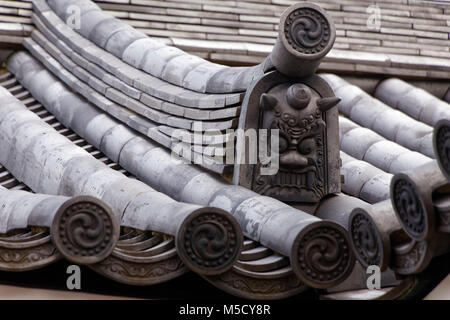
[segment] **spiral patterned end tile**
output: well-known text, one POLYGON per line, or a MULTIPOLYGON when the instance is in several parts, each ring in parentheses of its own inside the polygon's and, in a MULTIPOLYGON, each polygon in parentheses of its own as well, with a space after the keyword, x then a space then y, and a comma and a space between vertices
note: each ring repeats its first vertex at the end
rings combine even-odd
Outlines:
POLYGON ((441 119, 436 125, 434 131, 433 137, 434 153, 435 151, 437 161, 442 172, 450 182, 450 121, 445 119, 441 119))
POLYGON ((282 21, 283 33, 285 40, 290 48, 299 53, 305 55, 314 55, 329 51, 334 43, 335 36, 335 32, 330 22, 331 20, 325 12, 320 7, 310 4, 300 4, 302 5, 292 7, 291 11, 287 13, 282 21))
POLYGON ((202 208, 191 214, 181 225, 177 234, 176 243, 178 252, 181 258, 188 268, 197 273, 204 275, 217 275, 223 273, 231 268, 237 260, 241 251, 243 240, 243 235, 239 225, 233 216, 226 212, 216 208, 202 208))
POLYGON ((337 285, 347 279, 353 269, 355 261, 354 256, 349 243, 346 230, 339 225, 330 221, 320 221, 308 225, 297 237, 294 243, 291 253, 291 263, 294 271, 301 280, 311 287, 324 289, 337 285))
POLYGON ((403 174, 396 174, 392 180, 391 185, 391 198, 392 204, 404 230, 414 239, 420 241, 425 240, 428 234, 429 227, 429 218, 425 206, 418 193, 414 184, 408 176, 403 174))
POLYGON ((68 260, 74 263, 87 265, 97 263, 108 257, 112 252, 119 238, 120 228, 117 218, 109 207, 100 200, 89 196, 81 196, 72 198, 63 204, 54 217, 52 228, 52 238, 55 245, 62 255, 68 260))
MULTIPOLYGON (((372 220, 364 210, 357 207, 352 213, 349 220, 349 227, 350 239, 353 250, 358 261, 365 267, 372 265, 376 265, 384 269, 388 263, 385 257, 389 257, 389 255, 384 249, 382 240, 376 226, 372 220)), ((388 245, 386 249, 390 249, 388 245)))

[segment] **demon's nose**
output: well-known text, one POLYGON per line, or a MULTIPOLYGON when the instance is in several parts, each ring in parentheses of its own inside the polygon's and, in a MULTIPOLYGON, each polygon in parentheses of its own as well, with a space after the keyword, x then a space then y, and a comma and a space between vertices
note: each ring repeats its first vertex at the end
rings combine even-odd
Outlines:
POLYGON ((308 159, 300 154, 295 150, 290 150, 280 155, 280 166, 292 169, 303 168, 308 165, 308 159))

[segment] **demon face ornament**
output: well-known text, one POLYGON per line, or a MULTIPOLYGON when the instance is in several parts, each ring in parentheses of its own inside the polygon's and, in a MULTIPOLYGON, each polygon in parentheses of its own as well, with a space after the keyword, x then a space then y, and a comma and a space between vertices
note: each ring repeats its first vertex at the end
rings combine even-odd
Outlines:
MULTIPOLYGON (((275 139, 267 139, 267 152, 270 157, 278 156, 277 162, 279 166, 278 170, 268 175, 264 168, 274 163, 264 163, 258 158, 257 164, 236 163, 234 182, 247 187, 261 194, 273 197, 283 201, 301 203, 316 203, 329 193, 335 193, 340 191, 338 128, 338 112, 336 106, 340 100, 334 96, 330 87, 319 77, 315 75, 306 78, 296 79, 288 78, 274 71, 267 74, 254 84, 244 102, 243 116, 241 115, 240 130, 267 130, 270 137, 276 130, 278 137, 278 143, 273 143, 275 139)), ((237 139, 237 156, 241 156, 251 151, 247 143, 242 139, 237 139)), ((265 147, 265 141, 258 139, 258 152, 265 147)))

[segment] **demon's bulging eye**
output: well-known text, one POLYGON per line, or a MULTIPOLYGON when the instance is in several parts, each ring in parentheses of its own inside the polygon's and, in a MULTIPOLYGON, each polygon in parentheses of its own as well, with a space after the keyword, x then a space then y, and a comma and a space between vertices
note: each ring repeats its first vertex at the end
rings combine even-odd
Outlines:
POLYGON ((315 140, 312 138, 307 138, 303 140, 298 144, 298 151, 300 154, 307 155, 311 153, 315 150, 316 146, 315 140))
POLYGON ((279 152, 280 154, 285 152, 288 148, 289 145, 287 140, 284 137, 280 136, 279 139, 279 152))

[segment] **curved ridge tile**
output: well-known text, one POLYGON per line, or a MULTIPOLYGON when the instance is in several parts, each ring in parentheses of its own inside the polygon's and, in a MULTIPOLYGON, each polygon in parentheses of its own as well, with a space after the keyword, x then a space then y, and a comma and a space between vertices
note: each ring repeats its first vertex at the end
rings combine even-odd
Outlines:
MULTIPOLYGON (((191 130, 195 122, 188 122, 169 117, 161 118, 162 113, 154 112, 146 106, 148 106, 166 113, 182 117, 186 119, 201 120, 207 120, 203 124, 205 129, 225 129, 236 123, 227 119, 238 116, 239 112, 239 108, 235 107, 231 107, 220 110, 206 110, 187 108, 181 107, 177 105, 161 101, 142 93, 141 101, 147 105, 145 105, 128 97, 106 85, 101 80, 89 75, 85 70, 66 63, 71 61, 66 59, 63 53, 58 50, 53 44, 48 42, 42 34, 38 31, 34 30, 31 37, 40 44, 41 49, 31 44, 31 51, 40 57, 44 57, 43 47, 77 77, 113 101, 122 105, 154 121, 159 122, 164 121, 168 124, 177 127, 191 130), (215 119, 226 119, 219 123, 210 121, 215 119)), ((220 145, 203 148, 194 144, 194 151, 207 156, 224 156, 224 149, 220 145)), ((126 123, 140 132, 150 136, 147 130, 143 132, 142 123, 136 123, 134 119, 139 121, 139 117, 130 118, 130 114, 126 123)), ((117 81, 108 81, 108 83, 131 96, 126 84, 122 83, 122 87, 116 85, 122 81, 112 77, 105 77, 104 73, 103 80, 112 79, 117 81)), ((47 34, 51 32, 41 25, 42 30, 47 34)), ((161 142, 162 135, 157 135, 158 142, 161 142)), ((25 40, 25 45, 29 46, 30 40, 25 40)), ((72 57, 78 56, 78 53, 73 53, 72 57)), ((170 135, 163 139, 171 139, 170 135)), ((95 71, 96 75, 103 75, 95 71)), ((112 115, 112 110, 107 111, 112 115)), ((76 59, 84 59, 82 56, 76 59)), ((44 63, 49 63, 46 59, 44 63)))
MULTIPOLYGON (((53 39, 63 52, 79 63, 86 63, 79 60, 79 56, 72 54, 73 50, 90 62, 89 67, 92 69, 103 69, 127 84, 150 95, 191 108, 221 108, 240 103, 243 99, 243 93, 218 94, 204 94, 177 86, 171 84, 134 67, 102 49, 73 30, 65 25, 61 19, 51 10, 42 12, 39 7, 35 8, 36 13, 32 15, 32 20, 42 33, 47 34, 45 29, 48 28, 57 38, 53 39)), ((157 42, 149 38, 145 38, 133 42, 130 46, 135 49, 128 52, 127 58, 139 53, 139 59, 134 59, 135 63, 142 59, 140 63, 145 61, 142 54, 144 51, 140 50, 138 44, 142 42, 151 43, 150 47, 153 51, 166 45, 157 45, 157 42)), ((86 14, 93 14, 97 12, 90 12, 86 14)))
MULTIPOLYGON (((87 39, 89 39, 90 34, 95 27, 100 23, 103 21, 110 19, 109 15, 102 11, 90 11, 88 12, 82 13, 81 17, 82 19, 79 32, 81 35, 87 39)), ((61 17, 56 11, 55 13, 60 17, 61 17)), ((61 21, 64 23, 64 20, 61 21)))
MULTIPOLYGON (((141 64, 135 62, 143 59, 141 53, 129 53, 135 51, 128 51, 127 56, 138 55, 130 59, 134 62, 133 66, 139 65, 141 69, 156 77, 160 78, 175 85, 181 85, 188 89, 205 93, 228 93, 244 91, 250 83, 240 84, 229 84, 229 79, 221 78, 213 78, 206 80, 212 84, 205 86, 191 85, 191 81, 183 81, 184 74, 180 74, 177 69, 170 69, 163 73, 163 67, 167 62, 175 57, 180 55, 191 56, 181 50, 164 45, 159 50, 151 50, 154 46, 148 42, 139 42, 141 48, 145 53, 143 54, 145 62, 141 64)), ((132 43, 128 43, 128 39, 124 37, 116 37, 115 47, 107 47, 107 41, 116 31, 128 29, 131 34, 133 28, 121 21, 109 15, 106 15, 100 11, 95 10, 82 15, 81 20, 82 29, 78 32, 86 37, 97 45, 113 54, 120 59, 124 58, 123 54, 132 43), (99 22, 94 25, 93 21, 99 22)), ((57 1, 50 1, 48 4, 63 21, 65 17, 65 12, 70 5, 73 5, 73 0, 61 0, 57 1)), ((85 6, 90 9, 92 1, 86 0, 79 0, 76 5, 85 6)), ((241 68, 239 72, 252 73, 258 68, 252 67, 241 68)), ((191 70, 197 66, 197 64, 186 66, 185 75, 191 70)), ((210 62, 200 58, 202 64, 210 64, 210 62)), ((212 64, 211 69, 218 68, 216 64, 212 64)), ((242 79, 248 80, 252 77, 243 77, 242 79)), ((235 69, 232 67, 224 67, 227 69, 235 69)), ((209 77, 208 73, 202 77, 209 77)), ((140 32, 136 31, 135 37, 140 32)), ((123 61, 130 61, 129 58, 123 61)))
MULTIPOLYGON (((123 102, 125 98, 120 92, 111 88, 107 89, 107 98, 96 92, 78 79, 60 65, 59 62, 48 56, 44 50, 30 39, 26 39, 23 44, 50 70, 67 85, 75 89, 83 96, 92 103, 115 118, 128 125, 139 132, 170 149, 180 156, 198 164, 197 158, 201 158, 203 167, 218 173, 223 173, 228 171, 232 168, 219 159, 210 158, 207 154, 198 153, 200 149, 194 149, 192 143, 186 144, 173 140, 172 136, 168 136, 158 130, 159 124, 163 123, 171 127, 175 130, 186 130, 189 132, 195 128, 198 122, 191 120, 173 116, 163 112, 149 108, 141 107, 140 114, 144 114, 145 118, 117 104, 123 102), (185 150, 193 150, 188 154, 184 154, 185 150)), ((205 130, 215 129, 216 130, 229 128, 236 125, 236 119, 226 121, 216 122, 212 121, 202 122, 202 128, 205 130)), ((127 107, 136 108, 137 104, 130 105, 128 102, 127 107)), ((219 149, 217 154, 222 154, 219 149)), ((73 103, 68 102, 70 106, 73 103)))
POLYGON ((133 43, 138 40, 146 38, 145 34, 142 33, 132 28, 127 28, 118 31, 111 35, 108 39, 106 43, 106 50, 112 53, 113 55, 122 57, 125 50, 127 48, 133 43))
POLYGON ((47 0, 48 6, 60 16, 65 22, 67 18, 72 13, 69 7, 71 6, 75 6, 79 9, 81 14, 85 14, 86 12, 95 11, 101 11, 102 9, 96 4, 90 1, 83 2, 78 0, 69 0, 65 1, 55 0, 47 0))

